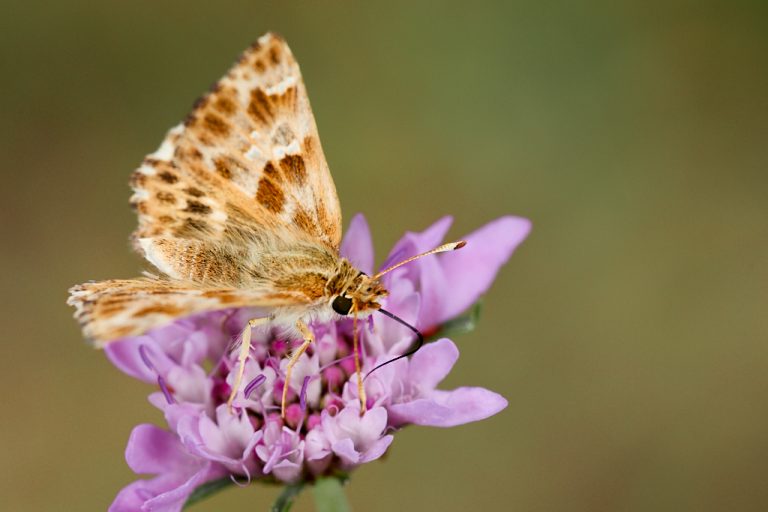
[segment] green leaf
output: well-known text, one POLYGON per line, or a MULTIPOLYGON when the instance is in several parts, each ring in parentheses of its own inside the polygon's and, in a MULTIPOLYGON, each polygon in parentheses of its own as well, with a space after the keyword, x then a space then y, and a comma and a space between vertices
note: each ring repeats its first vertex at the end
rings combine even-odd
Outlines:
POLYGON ((190 506, 220 491, 234 483, 230 477, 223 477, 223 478, 205 483, 196 488, 189 497, 185 503, 183 508, 186 509, 190 506))
POLYGON ((351 511, 344 492, 342 480, 336 477, 326 477, 317 480, 314 485, 313 492, 315 498, 316 512, 349 512, 351 511))
POLYGON ((428 338, 432 340, 444 337, 450 337, 454 335, 466 333, 474 330, 478 323, 481 315, 482 307, 482 300, 479 300, 461 315, 443 323, 435 333, 428 338))
POLYGON ((303 489, 304 485, 304 482, 298 482, 298 483, 287 485, 272 506, 271 512, 288 512, 292 507, 296 499, 303 489))

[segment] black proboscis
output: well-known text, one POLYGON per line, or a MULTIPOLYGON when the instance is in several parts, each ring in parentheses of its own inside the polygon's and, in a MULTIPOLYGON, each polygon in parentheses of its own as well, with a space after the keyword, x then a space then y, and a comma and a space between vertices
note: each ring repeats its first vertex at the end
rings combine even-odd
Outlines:
POLYGON ((416 328, 390 312, 380 308, 377 311, 396 321, 409 329, 417 335, 417 343, 410 349, 406 352, 396 357, 378 365, 366 374, 363 380, 367 379, 371 374, 380 368, 403 358, 409 357, 414 354, 420 349, 424 342, 424 338, 421 332, 416 328))

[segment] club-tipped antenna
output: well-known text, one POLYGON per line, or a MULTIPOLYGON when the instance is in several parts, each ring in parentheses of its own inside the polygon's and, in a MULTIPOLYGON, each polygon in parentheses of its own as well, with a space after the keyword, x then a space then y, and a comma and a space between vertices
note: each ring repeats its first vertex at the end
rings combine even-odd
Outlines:
POLYGON ((409 357, 414 354, 420 349, 424 342, 424 338, 421 332, 416 328, 390 312, 380 308, 377 311, 394 320, 406 327, 416 334, 417 338, 417 342, 416 345, 406 352, 396 357, 378 365, 368 372, 362 381, 364 381, 374 372, 380 368, 403 358, 409 357))
POLYGON ((447 252, 459 249, 465 246, 467 242, 463 240, 445 244, 431 250, 409 258, 385 269, 374 275, 372 279, 376 280, 385 274, 421 257, 444 252, 447 252))

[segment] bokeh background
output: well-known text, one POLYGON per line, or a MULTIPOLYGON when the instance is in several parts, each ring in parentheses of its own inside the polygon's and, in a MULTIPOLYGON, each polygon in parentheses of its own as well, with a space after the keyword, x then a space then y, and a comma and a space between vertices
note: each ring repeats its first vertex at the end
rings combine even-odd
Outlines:
MULTIPOLYGON (((443 214, 455 214, 454 237, 510 212, 533 219, 534 230, 489 291, 480 328, 457 339, 463 355, 445 386, 482 385, 505 394, 511 406, 493 419, 452 429, 409 428, 399 434, 386 460, 356 472, 347 493, 355 510, 700 511, 768 510, 768 4, 761 2, 658 1, 588 2, 521 0, 506 2, 276 2, 228 1, 36 2, 5 0, 0 28, 0 153, 3 163, 0 208, 1 441, 0 488, 3 510, 103 510, 134 476, 123 461, 123 450, 133 424, 163 420, 144 398, 152 389, 121 374, 84 343, 65 303, 67 287, 83 280, 134 276, 143 267, 126 242, 136 220, 128 206, 128 174, 250 42, 269 29, 284 34, 300 61, 346 218, 362 210, 372 224, 379 260, 406 229, 421 230, 443 214)), ((193 510, 267 510, 278 490, 258 486, 230 489, 193 510)), ((311 494, 305 493, 295 510, 312 511, 311 494)))

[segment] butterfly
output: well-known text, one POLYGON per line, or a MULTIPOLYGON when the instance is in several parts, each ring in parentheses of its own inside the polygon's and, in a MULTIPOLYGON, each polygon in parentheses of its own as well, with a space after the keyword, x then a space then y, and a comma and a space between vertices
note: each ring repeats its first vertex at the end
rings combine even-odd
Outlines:
MULTIPOLYGON (((138 278, 85 283, 71 288, 69 300, 85 336, 99 348, 114 340, 139 335, 177 319, 208 311, 248 307, 265 308, 270 314, 250 320, 243 328, 238 358, 239 368, 228 404, 235 398, 249 352, 252 329, 264 324, 279 326, 305 340, 291 357, 286 370, 288 383, 293 366, 315 338, 307 324, 314 320, 329 320, 350 315, 356 320, 378 310, 404 323, 381 308, 380 300, 388 294, 379 279, 383 274, 424 255, 462 248, 464 241, 447 244, 399 263, 375 275, 367 276, 339 254, 342 231, 340 204, 321 146, 303 80, 291 50, 282 38, 269 32, 244 52, 226 75, 198 100, 184 122, 170 130, 158 149, 146 157, 130 179, 133 194, 129 202, 138 214, 138 226, 132 236, 133 247, 157 270, 138 278)), ((365 407, 356 334, 354 344, 361 412, 365 407)), ((284 386, 282 405, 283 416, 288 386, 284 386)))

